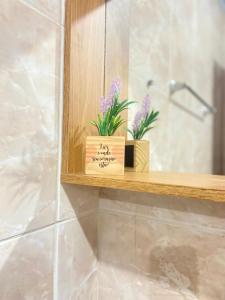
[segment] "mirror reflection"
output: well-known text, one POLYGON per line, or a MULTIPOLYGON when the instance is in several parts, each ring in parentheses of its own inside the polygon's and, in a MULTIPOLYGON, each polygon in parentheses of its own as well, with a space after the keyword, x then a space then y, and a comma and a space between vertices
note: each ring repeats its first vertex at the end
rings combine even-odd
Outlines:
MULTIPOLYGON (((147 132, 142 139, 150 141, 150 169, 160 171, 206 173, 225 175, 225 45, 223 37, 225 36, 225 7, 222 0, 112 0, 107 2, 106 21, 106 60, 105 73, 106 87, 113 78, 120 79, 129 99, 137 101, 135 105, 130 106, 128 113, 128 127, 132 128, 136 113, 139 109, 144 98, 149 95, 151 108, 160 113, 153 129, 147 132)), ((131 133, 127 136, 132 139, 131 133)))

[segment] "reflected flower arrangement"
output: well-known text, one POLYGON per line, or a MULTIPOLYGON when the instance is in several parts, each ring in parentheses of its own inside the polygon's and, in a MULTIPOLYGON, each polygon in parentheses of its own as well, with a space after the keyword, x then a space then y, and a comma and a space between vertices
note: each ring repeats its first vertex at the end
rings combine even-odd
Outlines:
POLYGON ((144 99, 143 100, 141 108, 136 114, 132 125, 132 129, 128 129, 128 131, 132 136, 134 140, 141 140, 145 134, 153 128, 152 124, 157 121, 157 118, 159 114, 159 111, 150 110, 150 106, 151 102, 149 95, 146 95, 144 99))

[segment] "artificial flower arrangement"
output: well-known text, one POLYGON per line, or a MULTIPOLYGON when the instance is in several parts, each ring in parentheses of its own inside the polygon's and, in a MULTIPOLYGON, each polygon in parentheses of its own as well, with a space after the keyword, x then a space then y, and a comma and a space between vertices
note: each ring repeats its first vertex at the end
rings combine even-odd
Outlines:
POLYGON ((109 94, 107 98, 101 97, 100 102, 100 112, 98 115, 98 120, 96 121, 91 121, 91 124, 95 126, 98 130, 99 136, 112 136, 120 126, 126 122, 121 116, 121 112, 128 108, 130 104, 134 103, 133 101, 125 100, 120 100, 120 83, 118 80, 114 80, 112 83, 109 94))
POLYGON ((155 128, 151 125, 156 121, 159 114, 159 111, 150 110, 150 99, 149 95, 146 95, 142 103, 142 106, 140 110, 136 113, 133 124, 132 129, 128 129, 128 131, 132 136, 134 140, 141 140, 147 132, 151 130, 153 128, 155 128))
POLYGON ((142 140, 145 134, 153 128, 153 123, 155 123, 159 114, 159 111, 151 110, 150 107, 150 99, 149 95, 146 95, 142 103, 141 109, 136 113, 131 129, 127 129, 133 138, 133 140, 126 141, 125 152, 125 163, 126 171, 145 172, 149 171, 149 140, 142 140))
POLYGON ((125 123, 126 121, 122 118, 121 113, 129 107, 133 102, 128 100, 120 100, 120 82, 117 80, 113 80, 108 97, 100 99, 100 113, 98 114, 97 121, 94 120, 90 123, 98 129, 99 136, 87 136, 86 141, 85 174, 113 174, 120 175, 124 173, 124 162, 125 142, 125 138, 121 136, 113 136, 119 127, 125 123))

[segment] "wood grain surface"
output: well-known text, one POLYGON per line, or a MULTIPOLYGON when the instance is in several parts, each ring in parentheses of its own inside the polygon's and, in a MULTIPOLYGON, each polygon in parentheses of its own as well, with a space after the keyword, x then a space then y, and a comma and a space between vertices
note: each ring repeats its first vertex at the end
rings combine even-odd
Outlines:
POLYGON ((125 166, 125 171, 130 172, 140 172, 144 173, 149 172, 149 160, 150 162, 149 153, 149 141, 145 140, 127 140, 126 143, 127 146, 133 146, 134 164, 133 168, 125 166))
POLYGON ((119 189, 133 191, 153 193, 161 195, 170 195, 182 197, 187 197, 197 199, 225 202, 225 177, 221 176, 204 174, 169 173, 165 172, 151 172, 148 174, 139 173, 131 172, 125 172, 124 176, 112 176, 84 175, 83 173, 71 174, 62 174, 62 182, 74 184, 95 186, 99 187, 119 189))
POLYGON ((86 149, 85 162, 85 174, 111 174, 124 175, 124 157, 125 141, 125 137, 115 136, 90 136, 86 138, 86 144, 85 151, 86 149))
POLYGON ((105 0, 68 0, 66 7, 65 42, 64 91, 63 135, 62 171, 65 173, 71 173, 84 170, 84 148, 86 136, 91 135, 96 135, 98 131, 92 126, 90 126, 89 121, 96 118, 99 110, 99 102, 100 96, 104 95, 104 64, 105 30, 105 0))

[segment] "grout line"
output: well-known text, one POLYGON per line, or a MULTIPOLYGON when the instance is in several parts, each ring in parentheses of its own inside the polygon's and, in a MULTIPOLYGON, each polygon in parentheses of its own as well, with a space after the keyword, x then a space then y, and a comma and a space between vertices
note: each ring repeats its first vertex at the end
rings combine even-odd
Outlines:
POLYGON ((100 295, 100 291, 99 276, 99 260, 97 256, 97 263, 96 278, 96 287, 97 291, 96 292, 97 296, 97 300, 99 300, 100 295))
POLYGON ((56 21, 51 17, 45 13, 36 8, 30 4, 23 0, 19 0, 22 4, 31 9, 40 15, 47 19, 51 22, 55 24, 56 25, 61 26, 59 27, 64 27, 62 23, 61 25, 60 23, 56 21))
MULTIPOLYGON (((63 104, 63 95, 64 73, 64 27, 61 27, 60 32, 60 65, 59 67, 60 85, 58 109, 58 149, 57 172, 57 184, 56 191, 57 195, 56 208, 56 217, 57 223, 60 218, 60 207, 61 201, 60 203, 61 195, 61 173, 62 141, 62 126, 63 104)), ((59 253, 59 222, 55 227, 54 253, 53 279, 53 299, 58 300, 58 282, 59 278, 58 275, 59 253)), ((61 1, 61 23, 65 18, 65 10, 64 1, 61 1)))
POLYGON ((104 35, 104 64, 103 69, 104 67, 103 74, 103 95, 106 96, 106 57, 107 59, 106 52, 107 42, 106 38, 107 34, 107 1, 105 1, 105 18, 104 22, 105 26, 104 35))
POLYGON ((89 272, 89 273, 83 280, 80 284, 78 290, 79 291, 81 291, 82 287, 86 284, 91 277, 97 272, 97 268, 95 267, 94 269, 89 272))
POLYGON ((59 220, 60 216, 60 197, 61 183, 60 185, 61 179, 61 168, 62 158, 61 160, 62 154, 62 129, 63 109, 63 93, 64 75, 64 71, 63 73, 64 67, 64 29, 61 29, 61 34, 60 55, 60 93, 58 109, 58 150, 57 177, 57 201, 56 216, 56 220, 59 220))
POLYGON ((134 244, 135 242, 134 249, 134 264, 136 267, 137 263, 137 215, 135 215, 134 226, 134 244))
POLYGON ((25 237, 34 233, 40 232, 50 228, 58 224, 64 224, 69 222, 75 220, 75 217, 71 218, 68 218, 57 221, 37 228, 26 231, 22 233, 16 234, 6 238, 4 238, 0 240, 0 244, 6 242, 11 241, 11 240, 25 237))
POLYGON ((60 21, 62 26, 64 26, 65 22, 65 12, 66 8, 65 10, 66 6, 66 1, 68 0, 61 0, 61 12, 60 21))
MULTIPOLYGON (((99 219, 100 215, 99 212, 99 208, 98 206, 97 211, 96 226, 96 236, 97 234, 96 238, 97 242, 96 253, 97 262, 99 262, 99 239, 100 241, 99 236, 99 221, 100 217, 99 219)), ((98 270, 98 267, 97 268, 98 270)))
POLYGON ((53 300, 57 300, 58 298, 58 272, 59 254, 59 225, 58 223, 55 227, 55 235, 54 244, 54 248, 53 269, 53 300))

